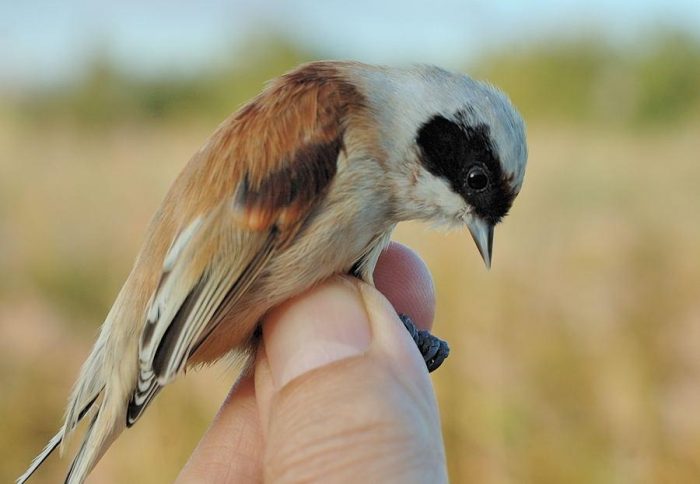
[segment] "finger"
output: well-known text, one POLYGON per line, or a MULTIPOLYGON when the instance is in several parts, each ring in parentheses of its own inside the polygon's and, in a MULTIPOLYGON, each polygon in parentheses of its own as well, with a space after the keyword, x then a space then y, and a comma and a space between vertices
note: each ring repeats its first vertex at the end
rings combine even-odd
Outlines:
POLYGON ((431 329, 435 311, 435 291, 431 275, 426 265, 417 253, 408 247, 393 241, 380 257, 374 272, 374 281, 377 288, 392 304, 399 314, 407 314, 420 329, 431 329))
POLYGON ((256 388, 268 388, 257 393, 266 439, 266 448, 263 463, 264 481, 276 482, 445 482, 444 451, 436 402, 425 364, 390 303, 375 289, 354 279, 334 278, 272 311, 263 323, 263 340, 266 371, 256 371, 256 388))
POLYGON ((267 434, 269 419, 269 404, 273 398, 276 391, 275 385, 273 381, 264 343, 261 343, 256 354, 255 367, 255 387, 259 418, 263 441, 267 442, 267 434))
POLYGON ((192 454, 188 462, 182 470, 176 481, 177 484, 194 483, 259 483, 262 476, 262 462, 263 446, 255 394, 255 388, 252 376, 242 378, 232 389, 211 425, 192 454))

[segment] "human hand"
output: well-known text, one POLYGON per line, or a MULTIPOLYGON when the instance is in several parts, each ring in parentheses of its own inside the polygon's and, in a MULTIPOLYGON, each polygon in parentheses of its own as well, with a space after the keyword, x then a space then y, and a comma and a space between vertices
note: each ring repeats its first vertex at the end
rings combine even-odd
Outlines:
POLYGON ((336 277, 273 310, 263 323, 263 336, 253 371, 234 386, 215 419, 178 477, 176 483, 323 482, 447 482, 444 451, 437 406, 424 361, 395 312, 408 314, 421 329, 429 329, 434 315, 434 296, 431 278, 424 264, 413 251, 393 243, 380 259, 375 272, 375 285, 386 297, 370 286, 350 277, 336 277))

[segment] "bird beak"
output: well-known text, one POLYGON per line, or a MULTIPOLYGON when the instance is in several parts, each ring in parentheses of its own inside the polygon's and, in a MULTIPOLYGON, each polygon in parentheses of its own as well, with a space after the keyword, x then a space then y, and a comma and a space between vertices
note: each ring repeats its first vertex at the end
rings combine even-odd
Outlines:
POLYGON ((493 241, 494 226, 483 220, 475 217, 466 222, 470 232, 485 263, 488 270, 491 266, 493 241))

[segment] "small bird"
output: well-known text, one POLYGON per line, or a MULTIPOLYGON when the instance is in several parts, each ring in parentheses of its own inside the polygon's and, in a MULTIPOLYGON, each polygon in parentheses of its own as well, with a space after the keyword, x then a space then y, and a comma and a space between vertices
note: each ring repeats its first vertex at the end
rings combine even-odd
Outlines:
MULTIPOLYGON (((17 482, 25 482, 57 446, 63 448, 81 420, 88 419, 87 429, 67 476, 67 483, 81 483, 122 430, 135 424, 159 390, 187 368, 203 366, 227 357, 249 362, 257 341, 259 322, 271 308, 335 274, 352 274, 371 284, 374 267, 397 222, 418 219, 450 227, 467 226, 487 266, 491 265, 494 226, 506 215, 522 186, 527 156, 524 122, 505 95, 492 86, 430 65, 394 68, 351 62, 324 61, 305 64, 271 82, 260 94, 224 121, 177 177, 151 222, 136 262, 105 320, 93 350, 85 362, 70 397, 63 426, 17 482)), ((448 345, 426 332, 417 332, 409 318, 402 317, 431 371, 447 357, 448 345)))

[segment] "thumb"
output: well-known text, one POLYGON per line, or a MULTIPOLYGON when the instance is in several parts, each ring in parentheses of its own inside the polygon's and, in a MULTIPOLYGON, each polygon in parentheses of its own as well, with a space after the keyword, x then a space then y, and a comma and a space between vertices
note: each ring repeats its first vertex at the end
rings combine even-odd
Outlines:
POLYGON ((382 482, 446 482, 444 451, 436 402, 423 360, 389 302, 373 288, 354 279, 338 277, 281 306, 271 313, 263 325, 263 343, 255 369, 256 391, 265 441, 264 474, 266 482, 363 482, 372 479, 382 482))

